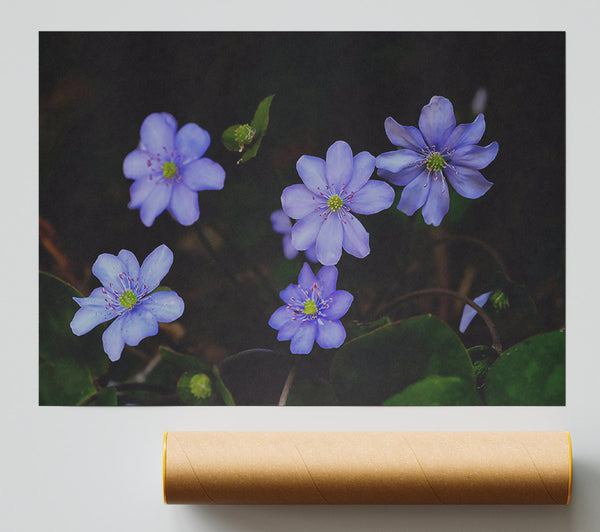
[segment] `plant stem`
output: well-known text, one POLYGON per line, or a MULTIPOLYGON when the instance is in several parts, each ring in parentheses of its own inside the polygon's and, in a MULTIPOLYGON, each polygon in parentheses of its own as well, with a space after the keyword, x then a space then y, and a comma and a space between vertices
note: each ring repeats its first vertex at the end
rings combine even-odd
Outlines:
POLYGON ((278 406, 285 406, 287 401, 288 395, 295 377, 296 369, 298 360, 296 359, 287 377, 283 387, 281 395, 279 401, 278 406))
POLYGON ((400 297, 390 302, 379 307, 377 314, 383 313, 402 301, 416 297, 431 295, 445 295, 460 300, 474 309, 481 316, 489 330, 492 338, 492 348, 501 353, 502 347, 497 330, 494 324, 487 313, 478 305, 474 301, 463 295, 453 291, 445 289, 425 289, 411 292, 400 297))

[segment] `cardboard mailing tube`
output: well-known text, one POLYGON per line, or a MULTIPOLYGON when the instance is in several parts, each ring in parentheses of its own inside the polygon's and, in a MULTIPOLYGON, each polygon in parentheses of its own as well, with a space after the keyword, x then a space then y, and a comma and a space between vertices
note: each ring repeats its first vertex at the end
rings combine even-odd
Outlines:
POLYGON ((165 503, 212 504, 568 504, 570 500, 572 469, 571 446, 569 432, 167 432, 164 437, 163 478, 165 503))

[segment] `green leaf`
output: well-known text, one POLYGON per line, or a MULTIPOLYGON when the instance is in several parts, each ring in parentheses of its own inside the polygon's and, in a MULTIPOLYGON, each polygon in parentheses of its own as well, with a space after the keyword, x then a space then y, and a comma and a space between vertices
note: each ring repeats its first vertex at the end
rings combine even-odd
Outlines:
POLYGON ((445 377, 434 375, 408 386, 400 393, 393 396, 385 401, 382 405, 389 406, 452 406, 483 405, 482 401, 471 382, 466 382, 462 379, 458 377, 445 377))
POLYGON ((260 102, 256 110, 251 124, 237 124, 226 129, 222 136, 223 143, 228 150, 233 151, 244 152, 238 163, 248 161, 257 155, 262 140, 266 133, 269 121, 269 114, 271 103, 275 95, 274 94, 267 97, 260 102))
POLYGON ((489 405, 517 405, 522 406, 531 405, 548 406, 565 405, 565 331, 554 331, 531 337, 506 350, 488 370, 485 395, 486 401, 489 405))
POLYGON ((96 398, 86 403, 91 406, 117 406, 117 392, 115 386, 110 386, 101 391, 96 397, 96 398))
POLYGON ((193 356, 185 354, 179 353, 165 346, 159 346, 159 352, 164 360, 174 365, 183 372, 196 372, 207 373, 212 372, 212 364, 203 361, 193 356))
POLYGON ((338 402, 331 384, 322 379, 317 380, 304 380, 294 381, 287 399, 286 405, 291 406, 335 406, 338 402))
POLYGON ((355 321, 350 323, 346 326, 347 338, 354 338, 365 335, 374 330, 391 323, 390 317, 383 317, 373 322, 367 323, 360 323, 355 321))
POLYGON ((330 378, 336 394, 342 403, 348 405, 378 405, 394 394, 400 392, 409 385, 430 375, 453 376, 458 377, 469 383, 474 384, 473 369, 467 352, 458 337, 445 323, 432 315, 425 315, 386 325, 346 343, 336 353, 331 367, 330 378))
POLYGON ((67 283, 51 275, 40 272, 39 283, 39 399, 40 405, 76 405, 86 398, 96 393, 95 380, 108 370, 109 360, 102 347, 101 328, 97 328, 82 336, 75 336, 70 327, 70 323, 79 307, 72 297, 83 297, 80 293, 67 283))
POLYGON ((182 402, 189 405, 202 406, 210 404, 210 400, 212 395, 212 385, 210 377, 204 373, 190 373, 186 372, 179 378, 177 385, 177 391, 182 402))

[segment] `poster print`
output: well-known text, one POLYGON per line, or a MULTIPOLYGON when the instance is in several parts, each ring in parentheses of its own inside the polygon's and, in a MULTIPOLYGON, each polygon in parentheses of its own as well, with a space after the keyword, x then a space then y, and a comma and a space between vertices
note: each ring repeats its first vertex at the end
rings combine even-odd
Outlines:
POLYGON ((40 33, 40 158, 39 403, 46 405, 564 405, 565 394, 565 33, 303 33, 40 33))

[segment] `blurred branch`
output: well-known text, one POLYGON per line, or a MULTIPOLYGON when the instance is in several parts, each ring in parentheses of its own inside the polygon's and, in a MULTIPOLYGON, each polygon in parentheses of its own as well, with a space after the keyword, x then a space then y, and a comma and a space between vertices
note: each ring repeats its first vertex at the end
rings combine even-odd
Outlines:
POLYGON ((39 237, 41 245, 45 248, 56 264, 57 270, 60 271, 60 277, 72 285, 77 287, 78 283, 70 260, 62 248, 60 244, 54 228, 45 218, 39 215, 39 237))
POLYGON ((486 312, 472 300, 465 296, 456 292, 445 289, 435 288, 433 289, 425 289, 412 292, 404 295, 390 302, 379 307, 377 315, 383 314, 397 304, 401 302, 412 298, 433 295, 438 295, 452 297, 461 301, 470 306, 481 316, 489 330, 492 338, 492 348, 499 352, 503 351, 496 327, 486 312))

